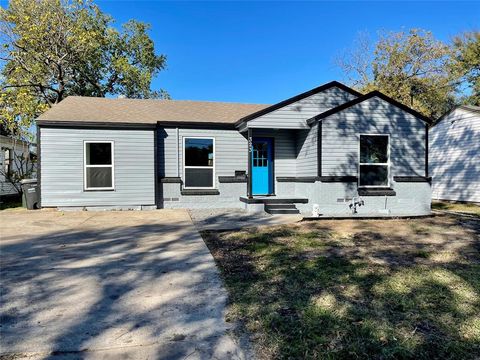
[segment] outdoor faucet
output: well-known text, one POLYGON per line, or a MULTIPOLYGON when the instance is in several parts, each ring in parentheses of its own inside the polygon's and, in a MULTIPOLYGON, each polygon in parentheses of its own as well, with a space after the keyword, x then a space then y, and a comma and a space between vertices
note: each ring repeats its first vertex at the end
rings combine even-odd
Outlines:
POLYGON ((349 207, 352 211, 352 214, 356 214, 357 212, 357 207, 364 206, 364 201, 360 198, 353 197, 352 199, 352 203, 350 203, 349 207))

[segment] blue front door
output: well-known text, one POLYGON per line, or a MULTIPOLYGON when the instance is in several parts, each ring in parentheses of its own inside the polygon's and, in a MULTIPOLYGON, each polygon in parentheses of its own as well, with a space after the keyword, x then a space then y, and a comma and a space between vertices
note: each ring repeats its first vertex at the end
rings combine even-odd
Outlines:
POLYGON ((253 138, 252 161, 252 195, 268 195, 273 194, 273 138, 253 138))

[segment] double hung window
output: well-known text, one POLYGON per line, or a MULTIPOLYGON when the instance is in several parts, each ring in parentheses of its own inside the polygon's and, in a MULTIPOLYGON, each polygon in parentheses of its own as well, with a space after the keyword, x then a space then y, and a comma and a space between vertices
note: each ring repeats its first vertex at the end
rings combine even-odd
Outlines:
POLYGON ((389 135, 360 135, 360 148, 359 171, 359 186, 364 187, 389 187, 389 135))

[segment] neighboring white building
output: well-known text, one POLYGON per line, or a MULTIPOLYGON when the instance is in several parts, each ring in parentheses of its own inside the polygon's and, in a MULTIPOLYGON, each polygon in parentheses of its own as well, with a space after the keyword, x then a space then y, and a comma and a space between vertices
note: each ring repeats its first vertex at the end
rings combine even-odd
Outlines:
POLYGON ((432 199, 473 202, 480 202, 480 107, 474 106, 459 106, 443 116, 439 120, 429 131, 429 155, 430 159, 429 170, 432 177, 432 199))
POLYGON ((16 171, 19 165, 17 161, 15 161, 15 154, 17 154, 17 157, 23 154, 29 157, 29 147, 28 143, 18 140, 13 139, 7 136, 0 135, 0 162, 1 166, 0 175, 0 196, 8 195, 12 195, 17 193, 17 191, 13 185, 5 180, 5 174, 11 171, 16 171))

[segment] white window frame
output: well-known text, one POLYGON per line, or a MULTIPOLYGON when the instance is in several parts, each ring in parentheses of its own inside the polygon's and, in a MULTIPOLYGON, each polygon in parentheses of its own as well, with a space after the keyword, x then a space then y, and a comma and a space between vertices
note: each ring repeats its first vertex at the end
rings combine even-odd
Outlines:
POLYGON ((108 140, 84 140, 83 144, 84 150, 84 191, 108 191, 115 190, 115 164, 114 145, 114 141, 108 140), (107 143, 111 144, 111 165, 87 165, 87 155, 86 150, 87 144, 91 144, 94 143, 107 143), (112 187, 87 187, 87 168, 95 168, 93 167, 101 168, 99 167, 108 168, 112 168, 112 187))
POLYGON ((183 136, 182 138, 183 146, 182 150, 183 152, 182 156, 183 164, 183 176, 184 184, 186 183, 186 173, 185 168, 199 169, 213 169, 213 173, 212 186, 210 187, 188 187, 185 184, 184 189, 216 189, 216 152, 215 137, 190 136, 183 136), (186 166, 185 158, 186 154, 185 147, 186 139, 192 139, 213 140, 213 166, 186 166))
POLYGON ((358 180, 357 184, 359 188, 389 188, 390 186, 390 134, 380 133, 361 133, 358 137, 358 180), (361 155, 361 136, 386 136, 388 140, 387 151, 387 163, 360 163, 361 155), (361 174, 360 169, 362 165, 375 166, 387 166, 387 185, 361 185, 361 174))

